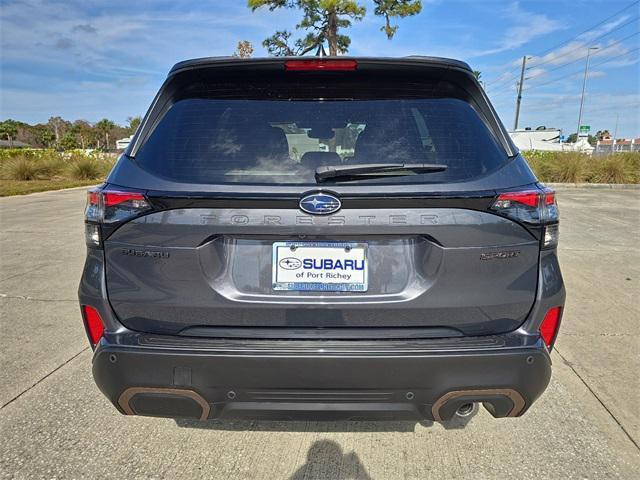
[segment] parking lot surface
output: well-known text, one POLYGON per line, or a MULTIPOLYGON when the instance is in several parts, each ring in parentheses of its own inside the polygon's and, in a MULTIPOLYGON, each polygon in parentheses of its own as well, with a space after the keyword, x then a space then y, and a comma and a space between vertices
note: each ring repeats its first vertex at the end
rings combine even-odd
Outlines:
POLYGON ((91 355, 80 318, 76 292, 84 258, 82 214, 85 195, 80 189, 0 199, 0 478, 141 478, 278 479, 577 478, 637 478, 640 471, 640 296, 640 190, 561 188, 558 195, 561 212, 560 258, 567 289, 567 303, 557 347, 553 354, 554 370, 550 388, 523 418, 495 420, 482 408, 467 421, 445 425, 398 422, 202 422, 121 416, 101 394, 91 379, 91 355))

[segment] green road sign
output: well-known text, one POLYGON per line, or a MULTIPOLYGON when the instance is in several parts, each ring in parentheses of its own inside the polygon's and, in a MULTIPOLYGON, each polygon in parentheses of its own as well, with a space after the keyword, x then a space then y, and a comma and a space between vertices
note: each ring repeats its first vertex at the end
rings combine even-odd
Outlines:
POLYGON ((590 126, 588 125, 581 125, 580 128, 580 133, 589 133, 590 131, 590 126))

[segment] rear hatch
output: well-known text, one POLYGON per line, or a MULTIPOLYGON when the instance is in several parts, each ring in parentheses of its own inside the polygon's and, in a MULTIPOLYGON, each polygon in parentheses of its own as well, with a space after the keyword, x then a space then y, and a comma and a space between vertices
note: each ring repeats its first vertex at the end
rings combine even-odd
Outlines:
POLYGON ((104 231, 108 298, 119 320, 130 329, 147 332, 216 337, 315 338, 416 338, 490 334, 512 330, 523 322, 535 301, 540 243, 537 232, 490 210, 498 193, 535 183, 535 179, 513 147, 481 89, 464 64, 421 59, 344 61, 336 71, 328 60, 322 68, 287 69, 286 59, 259 61, 207 61, 176 67, 161 89, 133 143, 109 176, 106 189, 141 192, 150 207, 104 231), (371 164, 407 165, 397 171, 359 171, 352 175, 340 169, 371 164), (322 171, 334 171, 335 176, 318 177, 322 171))

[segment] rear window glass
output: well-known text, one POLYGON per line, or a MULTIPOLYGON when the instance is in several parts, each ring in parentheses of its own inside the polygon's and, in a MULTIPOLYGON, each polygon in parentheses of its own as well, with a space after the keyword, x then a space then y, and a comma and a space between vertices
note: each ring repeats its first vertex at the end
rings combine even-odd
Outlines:
POLYGON ((451 98, 370 100, 262 100, 193 98, 176 101, 167 112, 137 154, 135 159, 141 167, 159 176, 180 182, 214 184, 242 183, 249 184, 316 184, 315 171, 319 166, 382 163, 430 163, 447 165, 447 171, 391 177, 368 176, 359 178, 352 183, 434 183, 463 181, 490 173, 508 162, 506 154, 473 107, 465 101, 451 98))

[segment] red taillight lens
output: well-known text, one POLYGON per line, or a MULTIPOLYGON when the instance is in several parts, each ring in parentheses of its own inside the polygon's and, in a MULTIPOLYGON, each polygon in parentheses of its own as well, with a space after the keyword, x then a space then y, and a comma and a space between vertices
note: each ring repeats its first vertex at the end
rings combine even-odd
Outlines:
POLYGON ((560 320, 561 307, 553 307, 547 312, 541 325, 539 330, 542 338, 547 347, 551 350, 557 334, 559 326, 560 320))
POLYGON ((353 71, 357 69, 357 61, 353 60, 339 60, 331 59, 327 60, 315 59, 310 59, 308 60, 287 60, 284 64, 285 70, 290 71, 353 71))
POLYGON ((100 340, 104 333, 104 324, 97 310, 91 306, 83 305, 82 308, 84 324, 90 341, 92 346, 96 346, 100 340))
POLYGON ((87 192, 87 205, 90 206, 96 206, 99 204, 99 200, 100 194, 98 189, 92 189, 87 192))
POLYGON ((87 201, 85 211, 85 220, 92 221, 101 221, 101 194, 99 188, 95 188, 87 191, 87 201))
POLYGON ((107 191, 103 191, 104 207, 109 207, 118 205, 129 201, 132 205, 140 206, 141 205, 145 206, 148 205, 145 198, 141 193, 135 192, 107 191))
POLYGON ((500 194, 494 205, 495 206, 504 206, 509 207, 513 203, 517 203, 537 208, 540 200, 541 192, 537 190, 531 190, 533 191, 509 192, 500 194))
POLYGON ((554 191, 550 189, 546 189, 545 192, 545 205, 554 205, 556 204, 555 195, 555 191, 554 191))
POLYGON ((139 192, 114 190, 108 187, 92 189, 87 192, 87 205, 85 211, 85 222, 86 242, 89 247, 101 247, 101 236, 104 231, 104 227, 113 224, 127 220, 151 209, 151 205, 143 194, 139 192))
POLYGON ((501 193, 490 208, 501 215, 516 221, 536 225, 544 225, 542 248, 553 248, 557 246, 558 238, 558 226, 559 216, 555 196, 555 191, 544 186, 541 190, 530 189, 519 191, 501 193))

